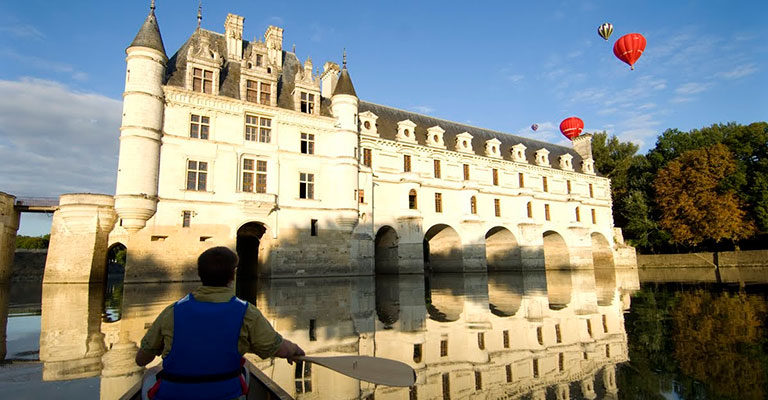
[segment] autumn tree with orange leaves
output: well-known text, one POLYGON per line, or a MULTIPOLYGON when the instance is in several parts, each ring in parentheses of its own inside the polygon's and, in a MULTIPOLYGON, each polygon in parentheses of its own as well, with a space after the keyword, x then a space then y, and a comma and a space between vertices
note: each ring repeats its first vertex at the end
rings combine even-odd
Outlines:
POLYGON ((671 233, 673 242, 686 245, 696 245, 708 240, 719 242, 726 240, 735 241, 748 237, 756 231, 753 221, 745 219, 746 213, 743 205, 733 190, 726 183, 729 176, 736 172, 736 164, 730 150, 723 143, 685 152, 660 170, 653 184, 656 194, 656 200, 661 212, 660 225, 671 233))

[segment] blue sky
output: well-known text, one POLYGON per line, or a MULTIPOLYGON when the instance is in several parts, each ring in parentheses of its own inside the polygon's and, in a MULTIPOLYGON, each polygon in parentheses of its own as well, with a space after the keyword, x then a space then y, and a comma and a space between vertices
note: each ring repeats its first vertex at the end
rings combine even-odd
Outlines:
MULTIPOLYGON (((351 76, 361 99, 470 124, 566 144, 556 127, 563 118, 573 115, 583 118, 587 131, 606 130, 624 140, 639 143, 643 152, 654 145, 656 136, 668 128, 691 129, 719 122, 748 123, 765 119, 768 108, 768 25, 763 21, 768 10, 767 1, 615 1, 553 2, 548 1, 460 2, 277 2, 264 8, 265 1, 206 1, 203 5, 203 28, 221 32, 228 11, 245 17, 244 39, 259 38, 270 23, 284 28, 284 48, 295 46, 300 60, 310 56, 318 67, 327 60, 340 61, 342 48, 347 48, 351 76), (612 45, 622 34, 641 32, 649 42, 634 71, 613 56, 612 45), (607 43, 597 35, 596 27, 604 22, 614 23, 614 34, 607 43), (538 132, 530 132, 532 122, 540 125, 538 132)), ((113 193, 114 187, 126 48, 148 13, 148 1, 81 1, 57 2, 30 0, 0 2, 0 172, 0 190, 17 195, 53 196, 67 192, 85 191, 113 193)), ((167 52, 172 55, 196 27, 197 0, 157 0, 157 15, 167 52)), ((20 234, 36 234, 46 231, 49 217, 24 215, 20 234)))

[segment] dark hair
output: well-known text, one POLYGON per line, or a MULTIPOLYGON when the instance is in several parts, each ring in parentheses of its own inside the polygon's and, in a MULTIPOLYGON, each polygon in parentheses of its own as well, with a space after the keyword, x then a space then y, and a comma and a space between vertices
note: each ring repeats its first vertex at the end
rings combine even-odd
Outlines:
POLYGON ((217 286, 222 287, 227 286, 234 276, 234 271, 238 263, 238 255, 227 247, 220 246, 211 248, 203 252, 198 258, 197 264, 198 266, 198 274, 204 286, 217 286))

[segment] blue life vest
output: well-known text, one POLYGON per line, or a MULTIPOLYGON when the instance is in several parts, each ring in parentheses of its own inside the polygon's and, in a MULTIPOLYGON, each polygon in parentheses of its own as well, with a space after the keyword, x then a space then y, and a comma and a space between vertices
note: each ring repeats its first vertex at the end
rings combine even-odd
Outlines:
POLYGON ((238 341, 248 303, 233 296, 231 300, 224 303, 202 302, 196 300, 192 294, 188 294, 174 305, 174 330, 170 353, 163 361, 163 370, 158 376, 158 384, 154 393, 154 399, 160 400, 173 399, 234 399, 244 394, 245 386, 241 373, 242 367, 242 357, 238 350, 238 341))

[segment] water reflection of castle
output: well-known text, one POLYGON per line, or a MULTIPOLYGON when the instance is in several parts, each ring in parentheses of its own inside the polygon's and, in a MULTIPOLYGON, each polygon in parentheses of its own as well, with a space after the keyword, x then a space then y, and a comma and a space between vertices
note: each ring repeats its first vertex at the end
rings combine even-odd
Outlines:
MULTIPOLYGON (((264 372, 297 398, 380 398, 406 398, 415 399, 480 397, 485 398, 614 398, 617 394, 614 365, 628 360, 623 311, 628 308, 629 292, 614 280, 595 280, 592 271, 560 271, 495 275, 467 274, 424 276, 386 276, 264 281, 240 288, 240 296, 254 301, 278 330, 314 355, 372 355, 396 359, 412 365, 417 370, 417 385, 413 388, 376 387, 318 367, 297 369, 282 360, 253 360, 264 372)), ((133 363, 136 345, 161 309, 191 289, 188 283, 125 285, 122 319, 115 323, 101 323, 101 287, 82 285, 45 285, 43 293, 40 359, 44 364, 44 380, 61 380, 100 375, 102 399, 113 399, 141 378, 142 370, 133 363)))

